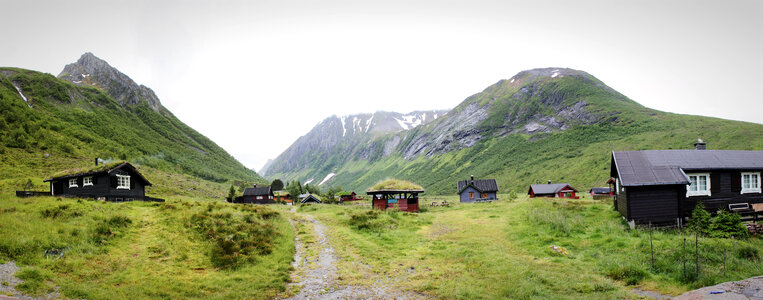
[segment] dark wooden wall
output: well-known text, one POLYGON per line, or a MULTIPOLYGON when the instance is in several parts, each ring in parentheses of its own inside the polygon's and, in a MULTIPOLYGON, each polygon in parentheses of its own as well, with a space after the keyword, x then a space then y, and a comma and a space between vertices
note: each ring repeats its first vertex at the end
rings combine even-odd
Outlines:
POLYGON ((739 203, 763 203, 763 194, 759 193, 752 193, 740 194, 741 190, 741 173, 747 171, 742 170, 738 171, 693 171, 685 173, 710 173, 710 178, 711 196, 696 196, 686 197, 685 192, 681 195, 682 207, 682 212, 684 216, 689 217, 697 202, 701 200, 708 211, 715 212, 720 209, 728 209, 728 204, 739 203))
POLYGON ((663 185, 659 186, 646 186, 626 187, 627 195, 628 214, 627 219, 634 220, 638 223, 664 223, 675 222, 679 215, 679 200, 681 196, 679 194, 682 190, 683 185, 663 185))

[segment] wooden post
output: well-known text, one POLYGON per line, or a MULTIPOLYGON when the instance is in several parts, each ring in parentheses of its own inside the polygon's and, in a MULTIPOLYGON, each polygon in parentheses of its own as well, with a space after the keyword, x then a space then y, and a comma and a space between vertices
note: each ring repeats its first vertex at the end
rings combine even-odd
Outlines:
POLYGON ((650 237, 650 241, 651 259, 651 265, 653 272, 655 268, 654 265, 654 258, 653 241, 652 234, 653 230, 650 222, 650 231, 649 229, 650 237))
POLYGON ((700 267, 698 261, 698 234, 695 234, 695 257, 696 273, 695 271, 696 279, 700 278, 699 277, 700 267))
POLYGON ((683 253, 682 257, 683 263, 683 274, 685 280, 686 278, 686 256, 686 239, 684 236, 683 243, 683 253))

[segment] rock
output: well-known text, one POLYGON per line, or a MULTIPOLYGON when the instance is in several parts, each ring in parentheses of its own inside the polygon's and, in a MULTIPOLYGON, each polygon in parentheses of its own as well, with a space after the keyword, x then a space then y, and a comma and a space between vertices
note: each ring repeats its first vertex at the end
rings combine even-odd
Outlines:
POLYGON ((715 299, 763 299, 763 276, 757 276, 745 280, 722 283, 717 285, 702 288, 686 292, 681 295, 673 299, 686 300, 715 299))

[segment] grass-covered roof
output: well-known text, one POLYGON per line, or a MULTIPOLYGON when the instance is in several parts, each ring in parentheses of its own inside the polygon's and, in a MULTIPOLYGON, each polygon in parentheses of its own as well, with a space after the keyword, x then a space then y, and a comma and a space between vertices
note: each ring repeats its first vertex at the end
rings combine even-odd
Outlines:
POLYGON ((110 170, 120 165, 125 163, 125 161, 115 161, 115 162, 99 164, 98 166, 93 166, 86 168, 81 168, 64 170, 56 173, 51 176, 51 178, 74 176, 80 175, 91 174, 102 172, 110 170))
POLYGON ((415 183, 406 180, 396 179, 386 179, 377 183, 368 190, 369 192, 372 191, 423 191, 424 189, 419 185, 415 183))

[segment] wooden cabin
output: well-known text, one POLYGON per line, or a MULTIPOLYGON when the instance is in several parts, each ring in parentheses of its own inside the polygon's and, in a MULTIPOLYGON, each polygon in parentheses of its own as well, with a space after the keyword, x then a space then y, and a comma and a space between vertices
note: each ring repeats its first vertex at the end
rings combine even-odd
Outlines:
POLYGON ((165 201, 162 199, 153 198, 145 195, 145 187, 152 185, 136 168, 129 163, 123 161, 104 164, 99 164, 97 158, 94 166, 90 168, 67 170, 55 174, 49 179, 45 179, 44 182, 50 182, 50 194, 54 196, 75 197, 91 198, 112 201, 131 201, 135 200, 144 201, 165 201))
POLYGON ((244 190, 243 195, 235 198, 233 202, 234 203, 259 204, 273 204, 275 203, 273 191, 272 191, 270 186, 262 186, 258 187, 255 183, 252 188, 247 188, 244 190))
POLYGON ((354 201, 363 200, 359 197, 356 196, 358 195, 354 192, 349 192, 345 191, 338 194, 340 203, 341 202, 350 201, 354 201))
POLYGON ((474 180, 474 176, 471 176, 471 180, 457 181, 457 193, 460 197, 460 202, 476 202, 497 200, 498 185, 495 179, 486 179, 474 180))
POLYGON ((548 183, 550 184, 537 184, 531 185, 528 191, 529 198, 544 197, 557 198, 580 199, 576 194, 577 190, 572 187, 566 183, 562 183, 554 184, 548 183))
POLYGON ((609 187, 594 187, 589 190, 589 193, 593 199, 611 199, 614 195, 614 190, 609 187))
POLYGON ((282 191, 275 191, 273 192, 274 196, 274 200, 277 202, 282 202, 287 204, 288 205, 293 205, 293 201, 289 192, 281 190, 282 191))
POLYGON ((425 192, 419 185, 407 181, 390 179, 378 183, 373 187, 367 191, 367 194, 372 196, 372 207, 376 209, 384 210, 397 207, 399 211, 415 212, 419 212, 419 203, 418 194, 425 192))
POLYGON ((322 199, 319 196, 311 194, 301 194, 300 196, 299 194, 300 202, 301 203, 322 203, 322 199))
POLYGON ((761 191, 761 173, 763 169, 763 151, 711 150, 706 150, 706 145, 700 140, 695 145, 695 150, 654 150, 632 151, 613 151, 611 157, 611 176, 615 182, 615 207, 631 224, 660 223, 674 223, 680 226, 685 222, 698 202, 702 201, 706 209, 711 212, 736 206, 754 207, 755 203, 763 203, 763 195, 761 191))

